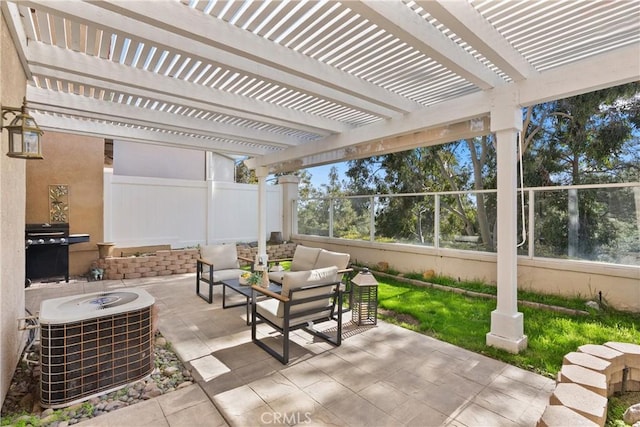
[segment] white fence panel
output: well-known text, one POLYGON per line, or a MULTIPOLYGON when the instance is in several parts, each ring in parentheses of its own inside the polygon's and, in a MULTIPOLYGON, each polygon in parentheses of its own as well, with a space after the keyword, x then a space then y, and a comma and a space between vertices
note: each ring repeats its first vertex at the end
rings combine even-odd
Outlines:
POLYGON ((109 211, 105 218, 105 224, 110 221, 110 227, 105 227, 105 239, 115 242, 119 247, 170 244, 174 248, 193 246, 203 242, 206 237, 207 203, 207 183, 202 181, 122 176, 111 176, 110 204, 105 204, 105 211, 109 211))
MULTIPOLYGON (((123 247, 169 244, 174 248, 229 242, 251 242, 258 240, 258 186, 238 183, 139 177, 113 175, 109 169, 104 172, 104 239, 123 247)), ((283 219, 282 186, 267 186, 267 240, 271 231, 282 231, 283 219)))
MULTIPOLYGON (((209 237, 209 243, 244 242, 256 241, 258 237, 258 185, 223 182, 211 182, 211 211, 209 237)), ((283 223, 282 186, 267 186, 267 233, 274 231, 282 231, 283 223)))

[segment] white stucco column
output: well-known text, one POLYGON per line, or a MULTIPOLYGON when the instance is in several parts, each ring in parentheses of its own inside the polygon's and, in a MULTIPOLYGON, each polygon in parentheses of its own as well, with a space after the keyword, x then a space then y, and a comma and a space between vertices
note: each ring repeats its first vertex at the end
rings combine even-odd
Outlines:
POLYGON ((527 338, 524 334, 523 315, 517 311, 517 177, 517 138, 522 125, 522 112, 520 107, 514 103, 501 102, 491 110, 491 130, 495 133, 496 139, 497 164, 497 308, 491 314, 491 326, 490 331, 486 336, 487 345, 497 347, 516 354, 527 347, 527 338))
POLYGON ((299 199, 299 183, 300 179, 296 176, 292 175, 286 175, 278 177, 278 184, 282 186, 282 199, 283 225, 282 229, 283 233, 283 239, 286 241, 290 240, 292 234, 297 234, 297 213, 294 209, 293 205, 293 201, 299 199))
POLYGON ((267 220, 267 195, 266 178, 268 175, 268 168, 264 167, 259 167, 255 170, 258 181, 258 250, 257 257, 255 261, 256 265, 261 261, 266 267, 268 260, 266 248, 267 220))

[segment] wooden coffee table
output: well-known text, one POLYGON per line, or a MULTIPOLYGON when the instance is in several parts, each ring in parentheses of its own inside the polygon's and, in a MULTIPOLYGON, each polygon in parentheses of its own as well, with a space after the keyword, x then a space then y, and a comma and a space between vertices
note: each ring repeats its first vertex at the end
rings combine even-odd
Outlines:
MULTIPOLYGON (((230 279, 221 281, 223 286, 222 291, 222 303, 223 309, 245 305, 246 307, 246 321, 248 327, 251 324, 250 317, 250 310, 252 294, 252 289, 250 285, 241 285, 238 279, 230 279), (244 296, 246 298, 246 302, 227 304, 226 301, 226 289, 228 288, 239 294, 244 296)), ((281 293, 281 285, 271 281, 269 284, 268 290, 277 293, 281 293)))

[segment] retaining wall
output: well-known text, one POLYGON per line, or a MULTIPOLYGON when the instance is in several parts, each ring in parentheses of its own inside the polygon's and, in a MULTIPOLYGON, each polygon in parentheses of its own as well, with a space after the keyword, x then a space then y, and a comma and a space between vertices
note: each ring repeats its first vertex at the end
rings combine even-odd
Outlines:
MULTIPOLYGON (((103 270, 103 280, 115 280, 162 276, 190 273, 196 273, 196 260, 201 256, 198 248, 191 249, 157 250, 154 255, 115 257, 100 258, 95 265, 103 270)), ((293 243, 266 246, 269 260, 292 258, 297 245, 293 243)), ((247 244, 237 244, 238 256, 254 259, 258 249, 247 244)), ((143 248, 136 248, 140 252, 144 252, 143 248)))

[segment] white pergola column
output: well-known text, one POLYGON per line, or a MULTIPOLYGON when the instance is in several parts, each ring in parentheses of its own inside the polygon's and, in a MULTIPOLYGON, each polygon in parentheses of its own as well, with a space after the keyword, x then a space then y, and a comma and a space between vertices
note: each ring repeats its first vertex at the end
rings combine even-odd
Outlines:
POLYGON ((491 109, 491 130, 495 133, 496 139, 497 164, 497 308, 491 314, 491 326, 490 331, 486 336, 486 345, 503 349, 516 354, 527 347, 527 338, 524 334, 523 314, 517 311, 517 159, 517 138, 522 126, 522 112, 520 107, 514 103, 502 104, 491 109))
POLYGON ((299 183, 300 179, 296 176, 292 175, 287 175, 278 177, 278 184, 282 186, 283 218, 283 240, 288 241, 292 234, 297 234, 297 213, 294 209, 293 204, 293 200, 297 200, 299 197, 299 183))
POLYGON ((255 262, 256 266, 261 261, 266 267, 268 260, 266 248, 267 220, 267 195, 266 178, 268 175, 268 168, 264 167, 258 167, 255 171, 258 181, 258 250, 255 262))

